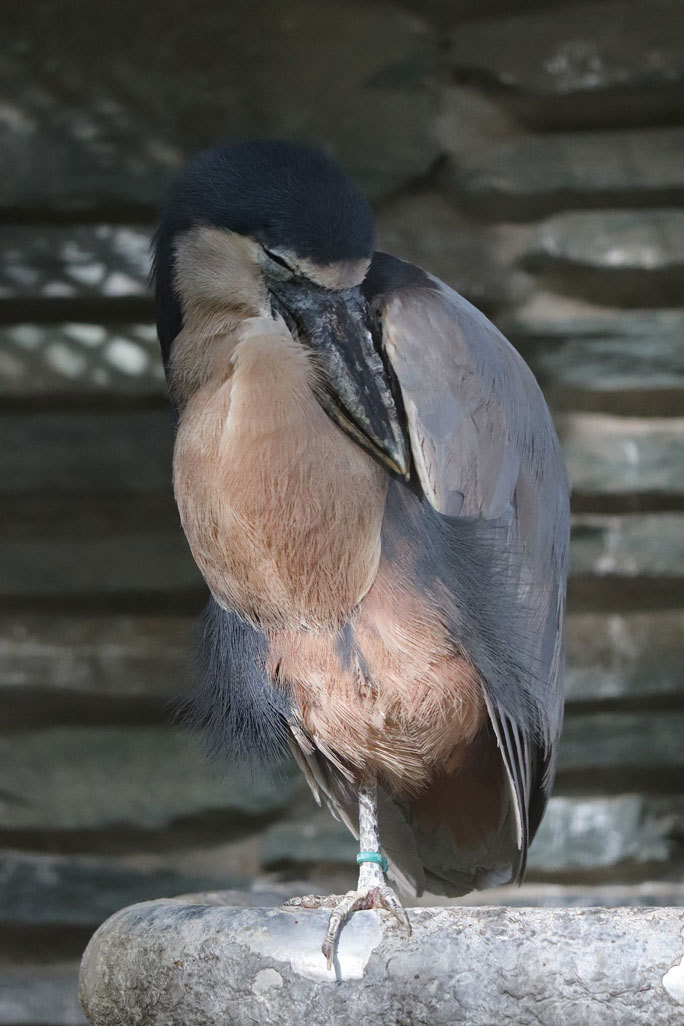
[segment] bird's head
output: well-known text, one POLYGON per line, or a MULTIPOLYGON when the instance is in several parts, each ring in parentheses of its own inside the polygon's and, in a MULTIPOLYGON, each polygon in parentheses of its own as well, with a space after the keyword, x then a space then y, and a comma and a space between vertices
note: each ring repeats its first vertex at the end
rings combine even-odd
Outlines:
POLYGON ((154 273, 158 329, 165 367, 172 367, 174 341, 188 322, 202 323, 223 316, 232 323, 251 316, 283 317, 293 336, 316 353, 327 383, 323 404, 340 426, 394 470, 407 475, 408 449, 392 394, 393 384, 370 334, 368 310, 360 287, 373 257, 374 218, 368 200, 331 157, 308 145, 277 140, 259 140, 215 147, 200 154, 182 170, 169 197, 155 239, 154 273))

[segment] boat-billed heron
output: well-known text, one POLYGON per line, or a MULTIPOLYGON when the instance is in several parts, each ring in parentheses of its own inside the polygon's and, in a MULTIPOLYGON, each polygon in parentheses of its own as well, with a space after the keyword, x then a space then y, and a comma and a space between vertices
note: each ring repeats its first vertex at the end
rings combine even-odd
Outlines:
POLYGON ((173 470, 175 495, 188 544, 211 593, 198 633, 192 722, 207 726, 217 751, 267 756, 289 747, 314 793, 360 840, 358 888, 334 902, 323 950, 330 966, 340 925, 353 910, 380 907, 392 910, 408 931, 408 919, 384 872, 408 892, 455 895, 520 879, 551 788, 561 724, 569 491, 561 450, 541 391, 523 359, 484 315, 435 276, 383 252, 374 252, 374 221, 368 201, 331 158, 311 147, 290 142, 263 140, 216 147, 201 154, 184 169, 171 192, 155 240, 155 281, 159 337, 177 423, 173 470))

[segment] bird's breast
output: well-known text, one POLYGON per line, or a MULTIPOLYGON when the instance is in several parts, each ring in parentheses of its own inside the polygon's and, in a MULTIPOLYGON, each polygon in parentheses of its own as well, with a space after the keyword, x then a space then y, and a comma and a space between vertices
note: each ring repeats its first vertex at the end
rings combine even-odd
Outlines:
POLYGON ((345 620, 373 583, 380 556, 380 535, 388 478, 383 470, 331 422, 316 399, 316 369, 308 352, 292 338, 284 324, 263 316, 244 322, 226 372, 210 380, 190 398, 181 416, 174 453, 174 488, 183 526, 195 560, 218 602, 260 623, 312 628, 333 626, 345 620))

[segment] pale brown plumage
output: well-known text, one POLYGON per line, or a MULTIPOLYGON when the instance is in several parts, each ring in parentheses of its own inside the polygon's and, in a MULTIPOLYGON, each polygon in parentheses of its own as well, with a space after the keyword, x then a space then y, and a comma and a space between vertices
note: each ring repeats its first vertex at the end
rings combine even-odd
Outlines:
POLYGON ((341 627, 368 590, 377 571, 380 554, 380 532, 387 484, 378 465, 335 427, 315 399, 316 375, 309 356, 293 341, 283 322, 257 317, 243 322, 223 380, 218 375, 188 399, 177 437, 174 458, 174 486, 183 526, 194 556, 218 601, 268 628, 274 625, 312 630, 341 627))

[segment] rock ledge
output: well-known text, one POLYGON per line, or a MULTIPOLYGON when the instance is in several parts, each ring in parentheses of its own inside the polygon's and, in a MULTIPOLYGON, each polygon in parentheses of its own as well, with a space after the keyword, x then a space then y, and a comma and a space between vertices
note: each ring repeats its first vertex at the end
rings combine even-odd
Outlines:
POLYGON ((327 972, 320 948, 327 915, 324 911, 278 908, 237 908, 224 905, 221 894, 192 896, 137 904, 115 914, 98 929, 84 953, 81 970, 81 1000, 92 1026, 251 1026, 254 1022, 282 1026, 302 1022, 348 1026, 371 1021, 378 1026, 467 1023, 471 1026, 539 1026, 650 1025, 682 1026, 684 1003, 684 908, 553 909, 465 908, 411 909, 413 936, 408 941, 398 932, 391 917, 371 911, 358 913, 343 931, 334 972, 327 972))

